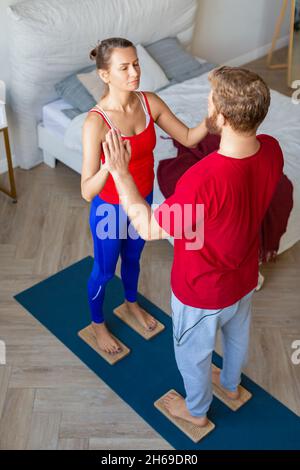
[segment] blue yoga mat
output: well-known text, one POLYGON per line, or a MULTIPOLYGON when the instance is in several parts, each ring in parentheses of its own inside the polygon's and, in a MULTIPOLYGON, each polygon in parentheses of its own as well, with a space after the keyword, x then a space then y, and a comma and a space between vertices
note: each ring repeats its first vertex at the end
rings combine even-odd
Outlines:
MULTIPOLYGON (((113 309, 124 301, 122 282, 116 275, 107 285, 104 307, 106 321, 110 330, 131 349, 130 354, 112 367, 105 361, 77 335, 79 331, 90 323, 90 317, 87 296, 87 281, 92 269, 93 257, 87 257, 13 297, 74 353, 165 439, 176 449, 182 450, 243 449, 300 449, 300 421, 299 417, 244 375, 241 382, 253 395, 252 399, 238 411, 233 412, 215 397, 210 409, 209 417, 215 424, 217 428, 196 445, 157 410, 152 403, 173 387, 185 397, 183 382, 176 366, 173 347, 171 318, 142 295, 137 296, 139 303, 166 326, 165 330, 153 339, 146 341, 113 314, 113 309)), ((217 366, 221 366, 221 357, 214 353, 213 361, 217 366)))

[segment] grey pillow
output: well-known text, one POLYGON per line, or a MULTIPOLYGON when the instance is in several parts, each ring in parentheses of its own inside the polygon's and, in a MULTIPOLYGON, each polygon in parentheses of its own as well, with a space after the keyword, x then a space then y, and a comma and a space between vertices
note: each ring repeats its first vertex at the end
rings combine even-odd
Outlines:
POLYGON ((78 115, 82 113, 78 108, 66 108, 68 109, 63 109, 61 110, 68 118, 72 120, 73 119, 78 115))
POLYGON ((175 80, 179 82, 193 78, 215 68, 215 65, 208 62, 201 63, 185 50, 176 37, 168 37, 155 42, 147 46, 144 46, 147 51, 162 68, 167 76, 169 80, 175 80))
POLYGON ((68 76, 62 80, 60 82, 56 83, 54 87, 59 97, 63 99, 81 112, 86 112, 92 108, 96 103, 95 99, 93 97, 82 84, 78 79, 76 75, 79 73, 87 73, 92 71, 96 67, 93 65, 80 70, 75 73, 68 76))

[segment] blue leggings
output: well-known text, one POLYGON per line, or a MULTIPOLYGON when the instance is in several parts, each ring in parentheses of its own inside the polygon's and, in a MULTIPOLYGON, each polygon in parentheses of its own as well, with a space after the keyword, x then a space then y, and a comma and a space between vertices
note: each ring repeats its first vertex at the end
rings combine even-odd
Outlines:
MULTIPOLYGON (((108 203, 96 195, 92 201, 91 205, 89 221, 94 244, 94 262, 91 274, 88 281, 88 298, 92 321, 96 323, 104 323, 103 306, 106 284, 114 275, 119 255, 121 255, 121 276, 125 292, 125 299, 131 302, 136 301, 137 295, 137 290, 140 267, 140 258, 145 242, 137 233, 131 224, 121 205, 108 203), (104 237, 109 233, 109 236, 104 237)), ((153 191, 145 199, 151 206, 153 197, 153 191)))

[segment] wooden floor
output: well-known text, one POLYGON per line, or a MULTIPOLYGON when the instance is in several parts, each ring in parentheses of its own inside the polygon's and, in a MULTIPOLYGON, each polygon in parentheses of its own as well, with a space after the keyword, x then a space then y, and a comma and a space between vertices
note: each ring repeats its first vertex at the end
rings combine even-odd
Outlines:
MULTIPOLYGON (((59 162, 54 170, 42 164, 29 171, 17 168, 15 172, 19 201, 14 205, 4 194, 0 192, 0 339, 5 341, 7 350, 7 365, 0 365, 0 449, 171 449, 170 445, 163 439, 74 355, 16 302, 12 296, 88 255, 93 255, 92 242, 88 224, 89 206, 80 196, 80 176, 59 162)), ((267 265, 262 269, 267 278, 263 291, 255 293, 249 364, 245 371, 251 378, 296 413, 300 415, 300 365, 293 365, 291 361, 293 340, 300 339, 300 242, 279 257, 276 263, 267 265)), ((173 249, 167 241, 147 243, 143 253, 140 282, 140 292, 168 313, 170 296, 169 277, 173 249)), ((286 94, 292 94, 285 84, 285 72, 266 70, 265 60, 259 60, 247 66, 265 77, 270 86, 286 94)), ((7 183, 7 175, 2 175, 0 183, 7 183)), ((221 352, 218 340, 217 351, 221 352)))

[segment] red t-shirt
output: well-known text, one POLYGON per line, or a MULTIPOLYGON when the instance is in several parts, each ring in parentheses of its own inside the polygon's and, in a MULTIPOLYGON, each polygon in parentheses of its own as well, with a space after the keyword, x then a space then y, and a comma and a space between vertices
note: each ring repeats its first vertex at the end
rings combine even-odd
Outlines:
POLYGON ((255 154, 241 159, 225 156, 216 151, 207 156, 189 169, 178 181, 173 195, 164 201, 154 212, 157 222, 174 238, 174 257, 171 276, 171 287, 177 298, 184 304, 198 308, 213 309, 224 308, 233 304, 257 286, 258 276, 259 228, 283 171, 283 156, 278 141, 271 136, 262 134, 257 137, 261 145, 259 150, 255 154), (182 209, 183 215, 182 220, 172 217, 168 218, 165 211, 170 210, 171 206, 182 209), (204 208, 201 218, 200 204, 204 208), (189 206, 190 210, 184 211, 185 205, 189 206), (190 238, 194 232, 194 238, 190 238), (201 236, 203 243, 201 247, 201 236), (182 232, 183 236, 178 236, 182 232))

